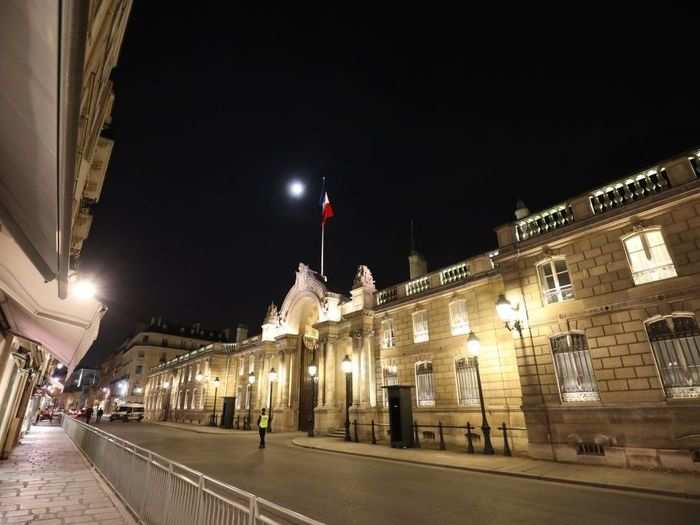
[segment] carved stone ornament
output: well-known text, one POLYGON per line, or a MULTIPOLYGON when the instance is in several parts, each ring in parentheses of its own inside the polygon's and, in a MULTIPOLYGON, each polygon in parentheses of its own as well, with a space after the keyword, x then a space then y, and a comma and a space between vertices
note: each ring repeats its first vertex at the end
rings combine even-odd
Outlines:
POLYGON ((270 324, 279 325, 280 321, 279 314, 277 307, 273 301, 269 306, 263 324, 270 324))
POLYGON ((352 288, 354 289, 362 287, 372 292, 376 291, 375 283, 371 272, 367 266, 363 265, 359 265, 353 282, 352 288))

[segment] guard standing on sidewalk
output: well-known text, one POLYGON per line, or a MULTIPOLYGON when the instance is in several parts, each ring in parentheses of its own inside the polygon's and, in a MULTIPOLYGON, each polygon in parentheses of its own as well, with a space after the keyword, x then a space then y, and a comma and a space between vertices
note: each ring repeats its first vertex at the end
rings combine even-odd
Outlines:
POLYGON ((260 440, 259 448, 265 448, 265 437, 267 430, 269 422, 269 418, 266 414, 266 410, 267 409, 263 408, 259 417, 258 416, 257 425, 259 430, 260 440))

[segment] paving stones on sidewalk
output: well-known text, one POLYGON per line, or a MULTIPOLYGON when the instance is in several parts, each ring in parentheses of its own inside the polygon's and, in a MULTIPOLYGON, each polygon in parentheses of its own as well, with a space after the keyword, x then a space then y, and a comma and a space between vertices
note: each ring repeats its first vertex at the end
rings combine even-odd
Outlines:
POLYGON ((453 468, 488 473, 560 482, 686 498, 700 499, 700 475, 692 473, 675 473, 553 462, 520 457, 491 456, 425 449, 395 449, 383 444, 374 445, 362 443, 346 442, 337 438, 325 437, 298 437, 293 440, 294 445, 318 450, 433 466, 453 468))
POLYGON ((133 525, 135 521, 110 489, 73 444, 60 426, 41 424, 33 427, 7 460, 0 462, 0 523, 15 524, 68 525, 72 524, 133 525))

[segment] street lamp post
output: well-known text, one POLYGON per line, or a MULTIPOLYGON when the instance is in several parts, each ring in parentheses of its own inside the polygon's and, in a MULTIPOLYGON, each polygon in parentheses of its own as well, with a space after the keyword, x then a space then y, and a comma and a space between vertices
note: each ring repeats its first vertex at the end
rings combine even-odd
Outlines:
POLYGON ((273 384, 277 378, 277 371, 272 367, 268 373, 269 391, 269 401, 268 416, 269 414, 267 432, 269 433, 273 432, 271 426, 273 417, 272 410, 272 394, 273 384))
POLYGON ((315 411, 314 411, 316 403, 316 383, 318 379, 317 376, 318 368, 314 361, 308 367, 308 373, 311 378, 312 382, 312 399, 311 422, 311 426, 308 432, 308 437, 314 437, 315 419, 315 411))
POLYGON ((352 385, 352 362, 350 356, 346 355, 342 362, 341 366, 346 378, 346 407, 345 430, 345 442, 351 442, 350 429, 349 408, 352 403, 351 395, 352 385))
POLYGON ((248 388, 247 397, 248 409, 247 426, 247 430, 252 430, 251 421, 252 394, 252 387, 254 384, 256 379, 255 375, 253 371, 250 371, 248 378, 248 388))
POLYGON ((482 423, 481 427, 484 438, 484 446, 483 453, 489 455, 493 455, 494 451, 490 437, 490 427, 488 423, 486 414, 479 366, 480 342, 476 335, 471 331, 467 340, 467 346, 469 354, 473 358, 475 367, 482 419, 482 423))
MULTIPOLYGON (((519 316, 520 304, 513 305, 505 296, 504 294, 500 294, 497 300, 496 305, 497 314, 504 323, 506 328, 512 333, 514 329, 519 333, 521 348, 524 352, 526 348, 525 338, 523 332, 523 324, 519 316)), ((551 448, 552 458, 556 458, 556 454, 554 444, 552 440, 552 432, 551 423, 547 407, 543 388, 538 370, 537 356, 532 339, 532 334, 530 331, 530 340, 531 344, 532 358, 536 372, 536 378, 543 408, 545 421, 548 431, 547 438, 551 448)), ((527 314, 526 308, 523 313, 527 314)))
POLYGON ((213 382, 213 384, 215 388, 215 394, 211 417, 209 426, 215 427, 217 426, 216 417, 216 404, 217 400, 218 388, 220 384, 220 381, 218 377, 216 377, 213 382))

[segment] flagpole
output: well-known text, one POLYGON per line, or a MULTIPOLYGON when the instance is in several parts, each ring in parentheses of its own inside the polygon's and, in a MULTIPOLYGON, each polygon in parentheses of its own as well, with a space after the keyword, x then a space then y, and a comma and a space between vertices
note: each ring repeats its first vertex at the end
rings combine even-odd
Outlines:
MULTIPOLYGON (((322 217, 321 240, 321 275, 325 280, 324 267, 324 253, 325 231, 325 217, 322 217)), ((323 209, 325 194, 325 176, 323 176, 322 179, 321 205, 322 209, 322 215, 323 213, 323 209)))

